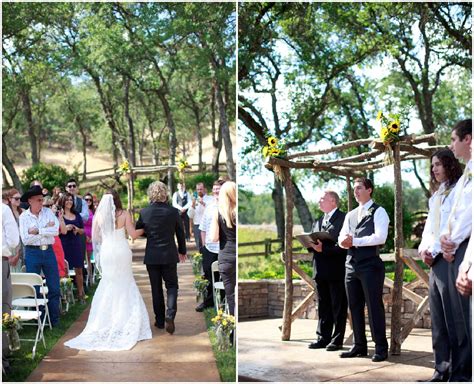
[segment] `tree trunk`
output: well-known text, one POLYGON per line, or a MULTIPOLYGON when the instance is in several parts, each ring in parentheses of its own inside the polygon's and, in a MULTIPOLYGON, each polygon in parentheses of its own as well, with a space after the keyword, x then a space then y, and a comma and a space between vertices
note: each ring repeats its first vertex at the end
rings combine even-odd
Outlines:
POLYGON ((236 172, 233 159, 232 149, 232 145, 229 126, 226 113, 223 97, 221 92, 219 83, 215 79, 216 83, 216 96, 219 112, 219 128, 222 133, 223 140, 226 153, 226 163, 228 176, 233 180, 236 180, 236 172))
POLYGON ((23 110, 24 115, 27 123, 28 129, 28 134, 30 139, 31 153, 32 165, 39 163, 39 157, 37 140, 32 113, 31 107, 31 103, 29 89, 21 88, 21 95, 23 110))
POLYGON ((199 111, 199 108, 193 108, 194 113, 196 122, 196 136, 198 143, 198 168, 199 172, 203 172, 203 164, 202 157, 203 153, 202 148, 202 138, 201 123, 201 119, 199 111))
POLYGON ((311 213, 308 206, 297 185, 292 180, 294 190, 295 202, 295 206, 297 210, 300 220, 305 232, 310 232, 312 228, 313 220, 311 213))
POLYGON ((76 114, 76 119, 82 139, 82 145, 83 165, 83 177, 84 181, 86 179, 87 167, 87 150, 86 152, 87 146, 87 136, 84 128, 79 116, 77 115, 76 114))
POLYGON ((285 221, 284 202, 283 187, 281 182, 274 173, 274 188, 272 191, 272 198, 274 202, 275 216, 275 222, 276 222, 278 238, 282 240, 283 246, 285 241, 285 221))
POLYGON ((5 171, 5 167, 2 167, 2 171, 3 183, 2 187, 4 187, 6 189, 10 189, 11 187, 11 186, 7 178, 6 172, 5 171))
POLYGON ((395 259, 396 261, 394 283, 392 293, 391 335, 390 350, 392 355, 399 355, 401 350, 401 344, 400 340, 402 327, 401 310, 403 300, 402 295, 403 281, 404 263, 400 256, 403 249, 403 217, 402 184, 400 156, 400 144, 396 142, 393 146, 394 164, 395 198, 394 208, 395 224, 395 259))
POLYGON ((135 167, 136 163, 135 137, 133 121, 130 114, 129 107, 129 102, 130 78, 124 75, 124 112, 126 120, 128 124, 128 133, 129 143, 128 147, 129 151, 128 156, 132 166, 135 167))
POLYGON ((23 193, 23 191, 20 180, 17 174, 13 164, 11 160, 9 158, 7 152, 7 148, 5 139, 3 135, 2 136, 2 163, 5 168, 9 174, 15 188, 21 193, 23 193))
MULTIPOLYGON (((175 165, 176 159, 176 149, 177 145, 176 132, 175 126, 173 118, 169 104, 165 94, 160 91, 156 91, 157 94, 162 104, 165 113, 167 126, 169 133, 169 138, 168 142, 169 148, 169 154, 168 165, 175 165)), ((171 194, 174 190, 174 183, 173 170, 168 168, 168 187, 171 194)))
POLYGON ((212 171, 217 179, 219 175, 219 160, 220 154, 222 147, 222 134, 221 129, 217 130, 217 139, 216 136, 215 111, 215 107, 216 103, 215 98, 215 84, 213 84, 211 95, 211 126, 212 142, 214 150, 212 157, 212 171))

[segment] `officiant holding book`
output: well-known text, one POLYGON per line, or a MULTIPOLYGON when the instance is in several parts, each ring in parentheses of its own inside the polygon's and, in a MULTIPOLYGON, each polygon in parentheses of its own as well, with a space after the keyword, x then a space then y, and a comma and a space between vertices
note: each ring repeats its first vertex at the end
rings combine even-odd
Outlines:
POLYGON ((345 265, 347 250, 339 247, 337 239, 342 228, 346 214, 338 208, 340 199, 336 192, 327 189, 319 201, 319 207, 325 213, 314 222, 312 232, 328 232, 332 240, 316 240, 308 251, 313 251, 313 278, 315 279, 318 297, 318 313, 317 340, 309 345, 309 349, 320 349, 324 348, 329 351, 335 351, 341 349, 343 343, 347 317, 347 300, 344 283, 345 275, 345 265))

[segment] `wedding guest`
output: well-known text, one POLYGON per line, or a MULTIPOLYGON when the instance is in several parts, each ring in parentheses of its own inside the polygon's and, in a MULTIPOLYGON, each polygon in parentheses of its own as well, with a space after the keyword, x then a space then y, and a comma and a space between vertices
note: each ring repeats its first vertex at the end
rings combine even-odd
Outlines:
POLYGON ((200 226, 204 212, 208 204, 210 204, 213 200, 212 196, 209 196, 206 194, 204 184, 201 182, 196 184, 196 196, 192 198, 192 203, 188 211, 188 216, 193 219, 193 231, 195 239, 197 249, 201 252, 202 244, 199 226, 200 226))
MULTIPOLYGON (((2 318, 5 313, 11 314, 12 300, 12 291, 10 269, 10 258, 14 257, 16 249, 20 240, 18 227, 12 212, 10 208, 4 203, 2 205, 2 318)), ((2 365, 5 372, 9 371, 10 365, 7 357, 9 352, 7 336, 5 332, 2 332, 2 365)))
POLYGON ((21 196, 21 202, 28 202, 30 207, 20 215, 20 235, 25 247, 25 256, 26 272, 39 274, 43 271, 48 289, 48 306, 51 322, 53 327, 59 325, 59 302, 60 296, 58 267, 52 247, 55 237, 58 233, 59 224, 58 220, 50 209, 42 206, 44 199, 41 186, 34 186, 21 196))
POLYGON ((86 202, 89 212, 89 216, 88 220, 84 224, 84 233, 86 237, 86 246, 87 268, 87 273, 90 283, 92 283, 93 269, 92 271, 91 257, 93 252, 92 237, 92 224, 95 211, 95 207, 93 203, 93 197, 91 193, 84 194, 84 201, 86 202))
POLYGON ((350 358, 367 355, 367 341, 365 331, 365 321, 364 308, 367 303, 371 333, 375 344, 375 352, 372 358, 373 363, 386 360, 388 356, 388 345, 386 336, 385 313, 382 296, 385 275, 384 264, 380 257, 380 248, 385 242, 388 234, 389 218, 384 208, 373 202, 372 197, 374 186, 370 179, 362 177, 354 180, 354 195, 359 206, 346 215, 343 226, 339 236, 339 246, 348 249, 348 254, 346 262, 346 275, 345 280, 348 302, 352 317, 352 325, 354 337, 354 346, 347 352, 343 352, 339 357, 344 358, 350 358))
POLYGON ((218 209, 218 200, 220 188, 222 183, 218 181, 215 181, 212 188, 213 199, 206 207, 200 222, 199 232, 201 237, 201 242, 203 245, 201 252, 203 256, 202 263, 203 272, 206 279, 209 283, 207 287, 207 294, 202 303, 198 305, 195 309, 198 312, 202 312, 205 308, 214 307, 214 291, 212 285, 212 263, 218 260, 219 246, 219 241, 211 241, 211 223, 214 216, 218 209))
POLYGON ((185 184, 182 182, 178 182, 177 186, 178 190, 173 194, 172 199, 172 206, 178 209, 180 213, 181 218, 183 222, 184 230, 185 228, 186 241, 190 241, 190 227, 189 218, 187 214, 188 209, 191 205, 191 200, 188 193, 187 193, 185 184))
POLYGON ((52 245, 53 251, 55 255, 58 266, 59 278, 68 277, 68 270, 66 266, 65 259, 64 251, 62 245, 59 235, 60 234, 66 234, 67 232, 66 226, 64 222, 62 209, 58 209, 57 204, 56 206, 57 201, 52 198, 46 197, 43 202, 43 206, 50 208, 55 215, 58 219, 59 223, 59 233, 58 235, 54 237, 54 242, 52 245))
MULTIPOLYGON (((21 195, 17 189, 13 188, 6 191, 7 195, 8 205, 11 209, 15 218, 16 223, 19 227, 19 217, 23 211, 23 210, 20 206, 21 195)), ((10 258, 10 267, 12 272, 21 272, 22 268, 24 264, 24 249, 23 245, 20 240, 20 244, 18 246, 14 257, 10 258)))
POLYGON ((454 198, 451 212, 441 232, 441 249, 444 257, 448 262, 448 272, 450 295, 455 315, 455 328, 459 350, 459 354, 453 358, 452 363, 450 381, 471 381, 472 375, 472 340, 470 320, 470 308, 471 302, 470 297, 464 296, 457 292, 456 283, 459 267, 463 260, 472 230, 472 164, 471 155, 472 133, 472 119, 467 119, 457 123, 451 133, 451 143, 450 148, 456 157, 466 162, 465 170, 454 188, 454 198))
POLYGON ((85 304, 85 297, 83 279, 84 255, 80 237, 79 236, 84 234, 83 223, 82 218, 79 213, 75 210, 74 201, 74 196, 70 193, 66 193, 58 202, 58 206, 63 209, 64 214, 63 216, 67 231, 67 234, 60 234, 60 237, 66 259, 68 262, 70 268, 74 268, 79 300, 81 304, 85 304))
MULTIPOLYGON (((474 269, 472 266, 474 255, 472 236, 471 235, 466 251, 464 259, 459 269, 458 278, 457 276, 456 285, 459 293, 464 296, 472 296, 472 282, 474 274, 474 269)), ((472 300, 470 303, 471 307, 470 314, 471 319, 470 323, 472 327, 472 300)), ((471 333, 472 331, 468 332, 471 333)))
POLYGON ((462 174, 462 167, 450 149, 443 149, 436 152, 431 159, 431 185, 433 194, 429 201, 429 210, 422 237, 418 250, 420 256, 426 264, 430 266, 429 292, 430 310, 432 325, 432 339, 435 362, 435 370, 432 377, 429 381, 449 381, 451 362, 457 355, 457 346, 454 322, 454 314, 449 292, 448 263, 441 254, 440 234, 441 228, 445 225, 452 207, 454 193, 452 192, 458 180, 462 174))
POLYGON ((55 203, 64 193, 61 188, 62 187, 56 186, 55 186, 52 191, 52 199, 55 203))
POLYGON ((348 306, 344 283, 345 273, 345 264, 347 252, 336 243, 343 225, 346 214, 339 209, 339 195, 335 192, 327 189, 319 201, 319 205, 324 214, 314 222, 312 232, 328 232, 335 240, 326 240, 313 243, 313 278, 315 279, 318 296, 318 313, 317 340, 309 345, 310 350, 324 348, 329 351, 335 351, 341 349, 343 344, 347 318, 347 310, 348 306))
POLYGON ((236 184, 231 181, 226 181, 221 187, 219 192, 218 211, 214 215, 211 225, 211 240, 215 241, 219 241, 220 245, 218 260, 219 272, 223 282, 230 314, 234 316, 235 306, 236 263, 236 184))

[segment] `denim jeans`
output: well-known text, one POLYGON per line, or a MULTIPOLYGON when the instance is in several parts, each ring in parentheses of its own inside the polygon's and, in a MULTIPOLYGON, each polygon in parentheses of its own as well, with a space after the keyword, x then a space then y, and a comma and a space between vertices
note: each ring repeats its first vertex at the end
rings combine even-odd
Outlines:
POLYGON ((47 250, 43 251, 40 249, 36 249, 25 247, 25 255, 26 271, 29 273, 35 273, 40 274, 42 269, 46 280, 46 284, 48 288, 48 307, 52 325, 56 325, 59 321, 59 311, 60 289, 58 265, 51 245, 47 250))

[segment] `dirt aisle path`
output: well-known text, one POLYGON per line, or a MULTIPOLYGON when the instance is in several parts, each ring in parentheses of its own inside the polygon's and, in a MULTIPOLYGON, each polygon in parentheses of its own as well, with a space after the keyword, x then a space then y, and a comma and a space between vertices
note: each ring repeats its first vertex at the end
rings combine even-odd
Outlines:
POLYGON ((148 310, 153 336, 151 340, 141 341, 131 351, 109 352, 97 352, 79 351, 65 347, 64 342, 78 335, 85 326, 90 310, 86 310, 59 341, 28 378, 27 381, 64 381, 109 382, 119 381, 136 382, 165 381, 184 382, 198 381, 203 382, 221 381, 219 375, 202 313, 198 313, 194 310, 196 303, 192 283, 194 279, 190 262, 178 265, 179 284, 178 311, 175 321, 176 331, 171 335, 153 326, 154 320, 150 287, 147 272, 143 262, 144 242, 138 240, 133 247, 134 257, 133 265, 134 275, 148 310))

